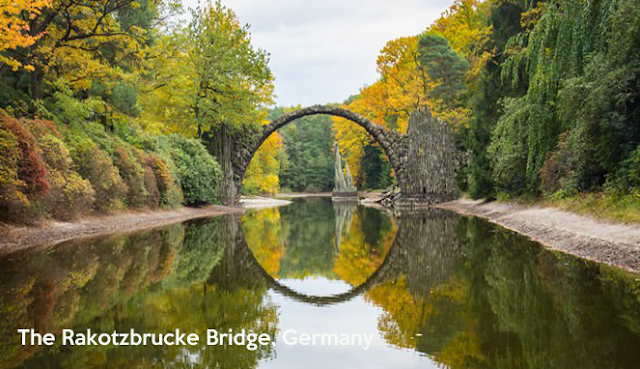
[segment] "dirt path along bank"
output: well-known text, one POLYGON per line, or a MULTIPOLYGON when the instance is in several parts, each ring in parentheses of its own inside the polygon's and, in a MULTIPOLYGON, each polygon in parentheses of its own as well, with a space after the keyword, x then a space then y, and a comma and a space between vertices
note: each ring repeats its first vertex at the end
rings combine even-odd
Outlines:
POLYGON ((525 235, 551 249, 569 253, 590 260, 616 266, 635 273, 640 273, 640 226, 635 224, 619 224, 579 215, 554 208, 518 205, 508 203, 475 201, 463 198, 458 200, 438 205, 437 207, 452 210, 462 214, 478 216, 509 229, 525 235))

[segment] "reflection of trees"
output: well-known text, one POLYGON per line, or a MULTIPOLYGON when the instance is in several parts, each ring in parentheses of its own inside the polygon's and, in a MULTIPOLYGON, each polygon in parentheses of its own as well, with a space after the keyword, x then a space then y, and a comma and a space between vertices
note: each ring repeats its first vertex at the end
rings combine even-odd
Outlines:
MULTIPOLYGON (((400 217, 396 234, 394 222, 359 208, 343 238, 339 257, 334 257, 331 241, 322 249, 332 256, 333 273, 356 285, 369 269, 383 270, 380 284, 371 289, 364 298, 386 310, 377 324, 384 338, 391 344, 424 352, 443 365, 455 368, 634 368, 640 358, 640 282, 626 273, 541 249, 538 245, 480 220, 462 218, 438 211, 400 217), (375 260, 383 260, 395 236, 391 262, 377 269, 375 260)), ((248 248, 238 249, 237 240, 244 240, 234 216, 173 226, 152 232, 67 243, 45 250, 22 251, 0 258, 0 337, 0 367, 24 366, 29 367, 152 367, 156 366, 253 367, 260 360, 274 355, 270 346, 253 353, 242 347, 144 347, 116 349, 112 347, 55 347, 39 350, 20 346, 16 329, 33 326, 37 331, 58 333, 62 327, 103 331, 135 329, 140 332, 164 332, 177 328, 205 336, 205 329, 248 329, 276 334, 277 309, 267 297, 265 284, 247 264, 248 248)), ((305 214, 288 214, 273 224, 268 211, 263 218, 245 218, 245 228, 253 221, 267 229, 287 218, 283 233, 308 223, 293 224, 305 214)), ((294 240, 264 228, 256 239, 275 237, 286 243, 294 240)), ((335 226, 332 220, 328 227, 331 234, 335 226)))
POLYGON ((481 367, 486 368, 635 368, 640 356, 640 284, 635 278, 615 269, 588 263, 566 255, 549 252, 530 241, 478 219, 467 219, 451 222, 445 219, 408 220, 401 218, 396 242, 410 242, 414 255, 408 258, 409 265, 404 276, 375 287, 366 295, 369 300, 384 308, 385 313, 379 322, 379 328, 387 341, 398 346, 415 348, 428 354, 440 363, 453 368, 481 367))
POLYGON ((234 219, 216 218, 134 235, 109 237, 95 240, 70 242, 45 250, 34 250, 14 253, 0 259, 0 337, 0 366, 52 367, 155 366, 190 366, 195 363, 213 367, 226 367, 227 363, 240 367, 254 366, 260 358, 270 355, 271 346, 255 353, 242 348, 206 347, 204 339, 198 347, 130 347, 119 349, 112 347, 66 347, 58 345, 49 348, 21 347, 16 330, 24 327, 59 334, 62 328, 90 329, 101 332, 126 331, 133 328, 140 332, 166 332, 179 327, 184 331, 197 332, 204 338, 207 327, 223 329, 250 329, 262 332, 274 332, 277 319, 275 308, 265 297, 266 287, 262 285, 233 285, 210 276, 213 268, 219 269, 228 261, 223 256, 227 243, 235 239, 228 231, 236 226, 234 219))
MULTIPOLYGON (((593 368, 613 367, 628 368, 637 367, 640 354, 635 348, 640 347, 640 332, 634 329, 640 321, 640 285, 635 278, 615 269, 589 263, 563 254, 544 251, 535 244, 507 232, 500 232, 492 234, 492 250, 483 271, 489 287, 485 298, 495 315, 497 331, 510 336, 509 347, 501 347, 492 359, 497 360, 505 352, 516 351, 519 355, 517 363, 524 367, 566 367, 593 368)), ((474 234, 487 237, 486 225, 470 221, 469 228, 479 230, 474 234)))
MULTIPOLYGON (((353 286, 357 286, 363 283, 381 266, 395 239, 396 231, 395 221, 377 210, 360 207, 352 213, 351 218, 345 217, 345 222, 344 237, 341 241, 340 251, 334 262, 334 271, 340 278, 353 286)), ((346 203, 337 202, 341 207, 346 203)))
POLYGON ((281 219, 281 235, 285 245, 285 254, 281 261, 279 277, 284 278, 302 278, 312 275, 321 275, 331 279, 335 277, 332 272, 333 266, 333 246, 335 217, 331 202, 321 198, 310 198, 300 201, 296 201, 291 205, 279 208, 281 219))
POLYGON ((321 275, 328 278, 338 277, 354 286, 363 283, 382 263, 394 240, 396 231, 395 221, 378 210, 358 207, 356 203, 340 202, 332 202, 327 199, 310 198, 299 200, 286 207, 249 212, 243 218, 243 228, 249 249, 264 271, 273 278, 301 278, 311 275, 321 275))
POLYGON ((404 214, 398 221, 398 232, 395 238, 395 249, 403 253, 401 263, 403 268, 399 277, 374 287, 365 295, 366 299, 384 308, 386 313, 380 318, 379 329, 387 341, 399 347, 417 347, 416 334, 421 333, 420 328, 437 308, 428 302, 444 296, 459 294, 459 286, 443 286, 451 277, 456 265, 460 263, 462 255, 460 245, 455 233, 458 216, 439 210, 431 210, 415 214, 404 214))
POLYGON ((262 266, 272 277, 289 278, 302 278, 312 275, 321 275, 332 278, 333 258, 334 214, 331 202, 321 198, 308 198, 296 201, 289 206, 247 213, 243 219, 243 227, 249 247, 262 266))
POLYGON ((198 282, 204 282, 208 277, 212 270, 219 262, 224 251, 225 245, 221 239, 221 223, 228 221, 223 218, 214 218, 187 223, 183 242, 180 249, 180 257, 177 263, 176 272, 172 277, 184 283, 191 284, 198 282))
POLYGON ((47 250, 31 250, 10 254, 0 260, 0 320, 0 335, 10 341, 0 351, 0 366, 20 363, 35 352, 36 348, 20 346, 16 329, 24 327, 33 328, 41 332, 59 332, 61 328, 92 320, 117 304, 128 299, 139 290, 157 281, 171 269, 172 261, 182 240, 183 229, 180 225, 168 227, 160 231, 129 236, 110 237, 88 241, 67 242, 47 250))
POLYGON ((246 229, 245 234, 246 240, 257 260, 263 267, 267 273, 275 278, 279 277, 280 265, 281 259, 284 253, 284 249, 285 241, 281 234, 281 220, 280 213, 278 208, 270 208, 246 213, 243 219, 243 228, 246 229))

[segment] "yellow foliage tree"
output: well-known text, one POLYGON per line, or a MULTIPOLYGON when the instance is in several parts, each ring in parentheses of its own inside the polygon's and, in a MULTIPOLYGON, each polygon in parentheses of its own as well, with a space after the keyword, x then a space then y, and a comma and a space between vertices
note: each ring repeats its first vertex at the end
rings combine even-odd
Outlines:
MULTIPOLYGON (((33 45, 42 34, 41 33, 33 32, 30 26, 30 22, 41 13, 42 9, 51 5, 51 0, 2 0, 0 3, 0 53, 17 48, 25 48, 33 45)), ((29 64, 24 64, 12 57, 0 54, 0 64, 7 64, 16 72, 21 66, 27 70, 33 70, 33 66, 29 64)))
MULTIPOLYGON (((453 107, 444 103, 432 93, 437 84, 430 79, 425 69, 420 66, 419 35, 399 38, 388 42, 382 50, 377 60, 377 68, 381 78, 372 85, 362 89, 359 95, 348 103, 344 107, 366 117, 376 124, 402 132, 406 132, 409 117, 412 112, 424 107, 428 108, 433 115, 459 128, 467 125, 471 110, 461 106, 453 107)), ((444 37, 455 52, 469 61, 470 68, 466 78, 467 83, 472 89, 477 82, 480 72, 493 53, 485 51, 485 47, 491 33, 491 28, 487 21, 491 2, 478 0, 456 0, 453 5, 424 33, 444 37)), ((334 129, 344 157, 349 163, 357 183, 360 175, 360 162, 364 152, 364 147, 373 141, 362 128, 342 118, 334 118, 334 129)))
MULTIPOLYGON (((419 65, 418 36, 398 38, 387 43, 377 60, 377 67, 381 77, 376 83, 363 89, 357 97, 344 107, 369 119, 376 124, 402 132, 406 132, 409 115, 414 111, 424 106, 434 108, 427 96, 428 92, 433 88, 433 84, 419 65)), ((348 162, 357 183, 360 176, 360 161, 364 151, 364 147, 372 142, 372 138, 360 127, 342 118, 334 118, 334 129, 344 157, 348 162)))
POLYGON ((440 36, 446 38, 451 46, 459 55, 464 56, 470 65, 470 70, 468 74, 468 80, 471 85, 475 86, 480 72, 493 53, 486 50, 485 46, 489 40, 492 31, 492 27, 487 20, 489 16, 491 2, 478 0, 455 0, 454 4, 430 27, 428 33, 440 36))
POLYGON ((42 99, 44 82, 65 84, 75 90, 87 90, 95 80, 106 84, 117 82, 125 75, 121 67, 125 64, 137 67, 140 60, 144 57, 145 41, 147 30, 134 24, 124 24, 123 13, 141 7, 140 3, 133 0, 108 0, 102 1, 80 0, 22 0, 9 2, 2 1, 4 13, 10 19, 3 21, 11 27, 3 32, 15 41, 3 50, 4 58, 12 59, 29 69, 30 93, 34 99, 42 99), (15 23, 16 17, 22 20, 15 23), (16 29, 23 30, 16 33, 16 29), (25 35, 21 38, 16 36, 25 35))
POLYGON ((266 117, 266 107, 272 103, 273 93, 273 77, 267 65, 268 57, 267 53, 253 46, 247 26, 242 25, 234 12, 217 1, 193 12, 193 21, 187 27, 173 30, 170 34, 158 36, 154 45, 148 47, 150 56, 145 62, 151 71, 142 80, 140 103, 142 109, 141 124, 157 132, 176 132, 188 135, 201 135, 209 130, 222 126, 228 127, 235 132, 243 132, 248 128, 252 129, 259 128, 259 122, 266 117))
POLYGON ((194 97, 198 86, 197 82, 198 78, 196 70, 190 62, 188 45, 185 32, 176 32, 158 37, 149 54, 155 57, 150 57, 147 64, 153 73, 147 78, 142 81, 138 101, 142 108, 138 123, 148 132, 159 134, 177 133, 189 136, 195 136, 197 132, 194 97))
POLYGON ((273 195, 277 193, 279 189, 279 176, 280 164, 283 147, 283 142, 281 137, 276 131, 264 142, 256 152, 248 168, 243 181, 243 192, 251 194, 260 193, 273 195))

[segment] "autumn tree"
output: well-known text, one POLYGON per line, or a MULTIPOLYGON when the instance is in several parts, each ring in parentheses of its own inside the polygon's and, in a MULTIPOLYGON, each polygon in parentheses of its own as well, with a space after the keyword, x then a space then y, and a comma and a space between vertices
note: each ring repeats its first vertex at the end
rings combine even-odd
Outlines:
POLYGON ((454 51, 469 62, 469 70, 466 78, 468 83, 475 89, 479 82, 478 80, 487 63, 495 52, 489 43, 493 31, 493 27, 490 21, 491 7, 495 2, 478 0, 455 0, 453 5, 443 13, 441 17, 429 27, 428 34, 445 38, 454 51))
MULTIPOLYGON (((382 50, 377 59, 377 68, 381 78, 372 85, 362 89, 358 95, 348 100, 344 104, 346 108, 362 115, 376 124, 405 133, 410 113, 422 107, 427 106, 433 108, 428 98, 428 92, 433 88, 433 84, 424 70, 420 68, 420 56, 418 48, 418 36, 397 38, 388 42, 382 50)), ((370 145, 377 146, 375 140, 356 124, 341 118, 334 118, 334 129, 344 157, 351 169, 356 183, 363 184, 364 174, 361 169, 365 148, 370 145)))
POLYGON ((14 57, 8 55, 7 51, 14 51, 19 48, 26 48, 32 46, 42 34, 40 33, 31 31, 31 20, 35 18, 42 12, 43 8, 50 6, 52 0, 20 0, 18 1, 4 1, 0 2, 0 65, 5 64, 11 67, 14 72, 23 67, 28 70, 32 70, 33 66, 29 64, 23 64, 14 57))
POLYGON ((156 133, 180 133, 188 135, 195 135, 196 129, 194 108, 195 104, 195 93, 197 85, 197 77, 195 69, 189 58, 189 44, 187 40, 188 36, 185 29, 177 29, 158 37, 152 50, 148 65, 149 70, 139 84, 139 103, 141 107, 141 113, 138 122, 146 131, 156 133))
POLYGON ((280 164, 285 154, 283 151, 283 141, 279 133, 275 132, 265 141, 257 151, 247 169, 243 183, 243 193, 254 194, 258 193, 274 195, 278 192, 280 185, 279 176, 280 168, 280 164))
MULTIPOLYGON (((380 78, 373 84, 362 89, 358 95, 345 103, 345 107, 366 117, 375 123, 405 133, 411 113, 421 108, 428 108, 434 116, 453 126, 459 134, 463 134, 469 124, 472 115, 468 103, 472 92, 478 89, 480 74, 493 53, 488 45, 492 28, 488 21, 491 3, 477 0, 456 0, 449 9, 420 35, 404 37, 389 41, 381 51, 377 61, 380 78)), ((380 167, 380 163, 376 163, 381 155, 370 155, 381 151, 373 139, 357 126, 337 117, 333 122, 337 139, 344 150, 343 154, 355 174, 356 183, 366 183, 363 168, 380 167)), ((388 183, 388 177, 376 179, 377 183, 388 183)))
POLYGON ((140 28, 133 25, 123 29, 117 19, 117 12, 127 7, 135 6, 133 0, 110 0, 101 2, 82 0, 55 0, 48 6, 29 19, 29 33, 32 37, 41 36, 32 44, 9 53, 23 64, 32 66, 29 75, 30 83, 29 92, 32 99, 41 99, 43 95, 43 82, 47 76, 52 75, 77 88, 89 89, 92 78, 108 77, 113 70, 105 65, 106 51, 118 52, 118 58, 133 57, 140 51, 139 39, 142 35, 140 28))

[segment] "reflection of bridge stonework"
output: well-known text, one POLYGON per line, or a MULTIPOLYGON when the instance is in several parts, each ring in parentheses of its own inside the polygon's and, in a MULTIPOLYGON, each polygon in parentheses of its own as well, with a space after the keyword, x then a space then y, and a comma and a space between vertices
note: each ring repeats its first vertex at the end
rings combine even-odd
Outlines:
POLYGON ((222 130, 205 136, 210 151, 218 158, 224 173, 221 195, 222 203, 231 204, 238 200, 244 176, 250 162, 257 150, 269 136, 279 129, 299 118, 322 114, 345 118, 363 127, 380 145, 385 152, 395 172, 397 182, 401 190, 401 198, 398 205, 402 207, 412 207, 419 204, 430 204, 447 201, 456 198, 458 193, 455 177, 460 164, 461 155, 457 150, 448 127, 438 119, 432 118, 429 112, 425 110, 412 115, 410 119, 406 135, 375 124, 362 116, 340 107, 316 105, 286 114, 262 127, 261 132, 257 132, 247 139, 241 140, 233 140, 227 130, 222 130))
POLYGON ((230 245, 234 250, 235 265, 242 265, 244 272, 255 277, 259 277, 266 282, 267 286, 294 300, 320 306, 344 302, 367 291, 378 284, 394 280, 406 274, 410 292, 427 296, 431 290, 447 281, 453 270, 456 261, 461 255, 461 248, 455 234, 455 229, 458 219, 454 214, 440 210, 432 209, 418 213, 402 215, 398 220, 398 231, 395 239, 384 260, 375 271, 361 285, 355 286, 348 292, 330 296, 311 296, 296 291, 284 285, 267 273, 255 258, 248 246, 240 225, 238 226, 235 245, 230 245))

